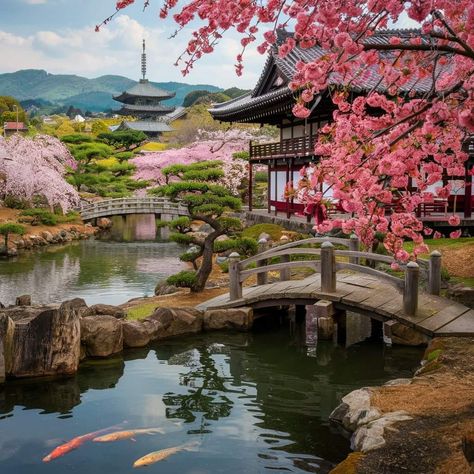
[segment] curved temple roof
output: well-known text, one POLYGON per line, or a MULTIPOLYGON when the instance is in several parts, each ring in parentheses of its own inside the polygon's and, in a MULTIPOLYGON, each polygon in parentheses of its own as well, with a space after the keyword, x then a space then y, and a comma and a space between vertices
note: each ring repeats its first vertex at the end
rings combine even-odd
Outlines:
POLYGON ((173 98, 176 94, 173 92, 169 92, 159 88, 153 85, 146 79, 141 79, 137 84, 130 89, 121 93, 120 95, 112 97, 113 99, 119 102, 125 102, 139 98, 151 98, 159 100, 163 100, 173 98))
MULTIPOLYGON (((215 119, 223 121, 256 122, 266 122, 265 118, 269 118, 291 110, 295 102, 294 93, 287 87, 296 71, 296 66, 299 61, 308 63, 317 59, 325 54, 325 50, 318 46, 303 48, 298 45, 286 56, 282 58, 278 54, 278 45, 283 43, 291 33, 280 30, 278 34, 278 42, 271 49, 259 80, 252 92, 232 100, 219 104, 215 104, 209 111, 215 119)), ((348 84, 353 92, 360 93, 374 89, 382 93, 386 93, 386 88, 380 82, 381 78, 375 67, 367 67, 357 78, 348 84)), ((420 34, 418 30, 382 30, 375 33, 367 42, 386 44, 394 36, 407 39, 420 34)), ((411 80, 400 89, 407 93, 412 91, 423 93, 429 91, 432 85, 431 76, 416 80, 411 80)), ((334 85, 342 85, 346 81, 338 74, 332 74, 330 81, 334 85)))

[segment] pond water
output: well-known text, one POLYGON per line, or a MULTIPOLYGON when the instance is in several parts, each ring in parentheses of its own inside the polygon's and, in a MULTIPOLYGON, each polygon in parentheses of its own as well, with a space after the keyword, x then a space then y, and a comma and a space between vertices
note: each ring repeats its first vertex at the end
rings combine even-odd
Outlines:
POLYGON ((183 269, 185 265, 177 258, 182 252, 182 247, 173 243, 146 242, 124 243, 87 240, 89 241, 74 242, 62 247, 53 246, 32 252, 26 252, 13 259, 0 260, 0 301, 4 304, 13 304, 17 295, 30 294, 34 304, 47 304, 77 297, 84 298, 89 305, 100 303, 107 304, 121 304, 132 298, 153 295, 157 281, 183 269))
POLYGON ((323 341, 309 352, 302 343, 298 331, 291 331, 285 323, 281 328, 246 334, 220 334, 166 341, 147 349, 128 351, 122 356, 104 361, 94 360, 83 363, 76 377, 60 380, 13 381, 0 390, 0 470, 1 474, 130 473, 135 460, 151 452, 191 443, 193 450, 179 452, 161 462, 142 469, 146 472, 204 474, 228 474, 284 472, 302 473, 309 472, 326 473, 349 453, 349 441, 328 426, 328 416, 346 393, 362 386, 379 384, 393 378, 410 376, 421 355, 420 350, 412 348, 385 348, 379 343, 361 343, 345 348, 323 341), (77 449, 48 463, 41 462, 55 447, 75 437, 124 422, 122 430, 150 427, 163 429, 166 434, 136 436, 136 441, 124 440, 108 443, 87 442, 77 449))

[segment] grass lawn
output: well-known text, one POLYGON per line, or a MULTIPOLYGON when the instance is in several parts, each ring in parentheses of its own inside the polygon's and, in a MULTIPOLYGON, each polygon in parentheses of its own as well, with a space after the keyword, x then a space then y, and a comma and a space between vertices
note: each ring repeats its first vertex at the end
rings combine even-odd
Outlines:
POLYGON ((154 311, 157 306, 158 306, 156 302, 151 303, 143 303, 139 305, 130 308, 126 310, 127 314, 127 319, 132 320, 138 320, 143 319, 151 315, 154 311))
MULTIPOLYGON (((452 238, 430 239, 425 241, 431 251, 437 250, 441 251, 447 249, 458 249, 467 246, 467 247, 474 246, 474 237, 467 237, 469 238, 450 239, 452 238)), ((407 242, 403 245, 406 251, 410 252, 414 249, 414 242, 407 242)), ((428 256, 428 254, 424 254, 423 257, 428 256)))

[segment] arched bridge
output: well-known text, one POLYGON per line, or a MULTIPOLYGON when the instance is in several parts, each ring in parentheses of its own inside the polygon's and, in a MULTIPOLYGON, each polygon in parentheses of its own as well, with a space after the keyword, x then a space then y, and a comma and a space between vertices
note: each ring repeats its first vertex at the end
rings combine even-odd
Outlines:
POLYGON ((102 217, 110 217, 116 215, 141 214, 153 214, 158 215, 164 220, 170 220, 175 217, 188 215, 187 209, 178 202, 172 202, 166 198, 162 197, 131 197, 129 198, 122 198, 108 199, 90 204, 83 207, 80 212, 83 220, 86 221, 102 217))
POLYGON ((248 307, 258 308, 291 305, 312 305, 321 300, 329 300, 337 310, 346 310, 364 313, 389 325, 394 322, 399 322, 428 336, 474 336, 474 310, 448 299, 439 296, 441 284, 441 256, 438 251, 432 253, 429 260, 420 259, 401 266, 402 278, 368 266, 362 262, 381 262, 389 265, 395 262, 393 257, 359 251, 358 239, 354 236, 349 239, 325 238, 313 238, 294 242, 268 249, 265 241, 260 242, 260 253, 244 260, 234 253, 229 258, 230 293, 220 296, 201 304, 198 309, 209 309, 248 307), (311 268, 315 273, 305 279, 291 280, 291 270, 302 267, 311 268), (268 283, 269 272, 279 272, 279 281, 268 283), (250 277, 256 277, 256 285, 243 287, 243 283, 250 277), (419 291, 421 275, 426 281, 427 290, 419 291), (315 248, 314 244, 321 244, 321 248, 315 248))

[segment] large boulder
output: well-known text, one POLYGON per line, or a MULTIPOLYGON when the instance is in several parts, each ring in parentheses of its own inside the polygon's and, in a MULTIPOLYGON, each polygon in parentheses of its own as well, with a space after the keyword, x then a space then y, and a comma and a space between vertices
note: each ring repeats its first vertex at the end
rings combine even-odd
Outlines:
POLYGON ((18 297, 17 296, 15 303, 16 306, 31 306, 31 296, 29 295, 23 295, 18 297))
POLYGON ((173 285, 168 284, 166 281, 167 280, 163 280, 158 282, 155 288, 154 293, 156 296, 160 296, 174 293, 180 290, 179 288, 173 285))
POLYGON ((196 333, 202 331, 203 319, 203 313, 195 308, 187 307, 189 308, 159 308, 149 317, 144 321, 153 322, 158 323, 155 339, 162 339, 182 335, 196 333))
POLYGON ((151 337, 145 326, 141 322, 137 321, 124 321, 122 325, 123 333, 123 339, 124 347, 129 347, 133 348, 146 346, 150 341, 151 337))
POLYGON ((391 327, 391 340, 393 344, 408 346, 413 346, 426 345, 429 340, 428 336, 425 335, 414 329, 400 323, 396 322, 391 327))
POLYGON ((204 314, 203 325, 205 330, 234 330, 247 331, 252 327, 253 321, 253 309, 248 307, 243 308, 206 310, 204 314))
POLYGON ((15 377, 25 377, 55 375, 68 375, 73 374, 78 370, 80 351, 80 329, 79 316, 66 304, 61 305, 59 309, 47 309, 32 319, 16 321, 13 340, 12 363, 10 374, 15 377))
POLYGON ((123 351, 123 339, 122 322, 113 316, 104 315, 99 317, 91 316, 83 317, 80 322, 81 334, 81 343, 85 346, 86 354, 92 357, 106 357, 119 352, 123 351))
POLYGON ((84 314, 88 309, 88 307, 84 299, 80 298, 75 298, 71 300, 69 300, 64 302, 63 305, 68 307, 71 311, 74 311, 77 315, 81 316, 85 315, 84 314))
POLYGON ((48 309, 57 309, 60 307, 57 305, 48 305, 46 306, 13 306, 6 308, 0 309, 0 316, 4 315, 9 317, 14 321, 24 320, 28 319, 32 319, 37 316, 41 313, 48 309))
POLYGON ((103 316, 102 315, 112 316, 118 319, 122 319, 125 318, 125 311, 120 307, 111 305, 101 304, 91 305, 82 315, 83 317, 97 315, 103 316))
POLYGON ((3 383, 5 380, 6 374, 10 373, 12 364, 13 343, 14 327, 14 322, 8 316, 4 315, 0 315, 0 383, 3 383))

